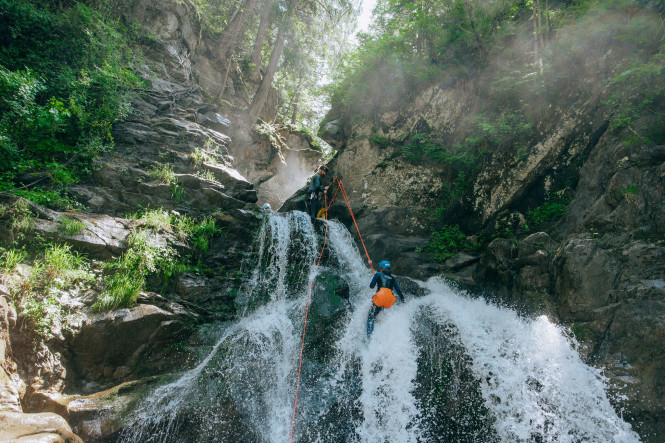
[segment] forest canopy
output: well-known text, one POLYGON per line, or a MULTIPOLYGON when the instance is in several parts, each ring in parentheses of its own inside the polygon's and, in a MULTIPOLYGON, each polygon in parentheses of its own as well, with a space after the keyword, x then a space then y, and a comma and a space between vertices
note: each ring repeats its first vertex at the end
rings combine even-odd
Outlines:
MULTIPOLYGON (((406 161, 447 163, 458 171, 466 184, 485 155, 498 149, 524 156, 556 112, 599 95, 612 131, 625 133, 629 143, 656 144, 665 142, 665 131, 660 123, 665 101, 665 85, 661 78, 665 61, 664 3, 660 0, 378 0, 371 31, 359 34, 355 48, 351 39, 361 3, 357 0, 250 0, 223 2, 204 0, 172 0, 189 10, 198 21, 199 33, 218 41, 215 56, 224 63, 223 89, 215 99, 221 105, 231 107, 226 78, 238 74, 247 97, 246 109, 250 122, 259 118, 270 91, 278 91, 277 123, 313 128, 321 121, 326 108, 331 107, 323 123, 336 118, 344 127, 361 120, 376 121, 380 113, 397 110, 431 86, 469 89, 480 103, 451 135, 427 126, 393 140, 378 131, 370 138, 378 148, 394 145, 406 161)), ((114 146, 110 128, 129 113, 132 94, 140 93, 144 85, 135 72, 142 59, 135 43, 147 35, 121 13, 132 3, 127 0, 41 2, 34 0, 0 0, 0 188, 47 203, 67 205, 61 189, 91 172, 97 157, 114 146)))
POLYGON ((363 118, 375 122, 381 113, 396 110, 431 86, 468 89, 480 102, 479 108, 462 123, 456 133, 445 137, 434 128, 425 128, 396 140, 382 139, 379 133, 374 138, 378 145, 397 144, 409 160, 419 161, 456 161, 462 158, 469 164, 477 164, 483 153, 502 148, 524 153, 535 137, 552 119, 553 113, 584 101, 593 95, 601 95, 611 130, 618 131, 630 127, 640 138, 637 142, 651 144, 665 142, 665 133, 656 118, 665 106, 665 84, 662 80, 665 57, 664 3, 660 1, 622 0, 618 1, 586 0, 569 1, 525 0, 380 0, 374 12, 374 26, 370 34, 361 34, 359 48, 347 54, 331 88, 331 110, 325 120, 339 119, 347 125, 363 118))

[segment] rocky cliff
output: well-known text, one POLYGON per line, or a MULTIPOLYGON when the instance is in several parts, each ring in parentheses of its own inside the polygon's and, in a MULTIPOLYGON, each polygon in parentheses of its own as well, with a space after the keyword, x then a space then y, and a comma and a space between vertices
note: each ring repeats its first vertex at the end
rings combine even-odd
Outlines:
MULTIPOLYGON (((475 110, 481 98, 463 84, 450 87, 433 85, 398 110, 378 116, 374 122, 363 121, 345 125, 335 120, 325 126, 327 140, 339 148, 339 154, 330 162, 331 174, 343 178, 367 247, 374 260, 389 259, 395 271, 419 277, 441 273, 470 284, 492 289, 506 302, 529 313, 546 313, 571 328, 589 362, 605 368, 617 406, 646 441, 658 441, 665 433, 662 413, 665 400, 662 389, 663 354, 658 352, 664 331, 665 306, 661 301, 665 285, 663 222, 661 199, 664 181, 664 147, 625 143, 627 135, 611 131, 601 105, 603 89, 599 87, 593 99, 572 100, 551 111, 552 119, 533 145, 522 154, 498 150, 488 157, 470 184, 451 201, 449 189, 454 185, 456 169, 441 163, 414 164, 404 157, 405 134, 433 131, 454 134, 475 110), (467 234, 468 246, 480 236, 494 239, 479 250, 464 252, 438 265, 420 251, 426 246, 431 229, 458 223, 467 234), (527 216, 545 205, 553 195, 568 203, 563 216, 529 228, 527 216), (448 205, 436 215, 431 212, 444 204, 448 205)), ((330 214, 352 223, 342 202, 332 206, 330 214)), ((298 207, 296 197, 286 207, 298 207)))
MULTIPOLYGON (((22 245, 33 254, 26 265, 3 266, 0 281, 0 375, 2 379, 0 441, 105 441, 118 437, 122 414, 158 376, 188 367, 194 360, 190 350, 202 341, 196 332, 205 323, 233 318, 242 262, 259 220, 257 201, 277 204, 292 192, 292 178, 304 180, 320 160, 321 152, 312 148, 307 138, 282 128, 277 141, 255 131, 239 110, 248 107, 247 91, 236 74, 229 76, 223 103, 218 100, 225 66, 216 56, 214 38, 204 36, 193 12, 182 2, 153 3, 142 1, 129 4, 118 2, 119 13, 126 21, 139 23, 143 37, 136 43, 145 61, 139 74, 148 86, 136 94, 129 117, 112 128, 116 149, 100 158, 89 180, 70 187, 68 192, 82 209, 65 213, 51 210, 8 194, 0 195, 0 238, 6 245, 22 245), (146 239, 143 253, 166 257, 161 270, 153 264, 135 304, 121 309, 99 308, 115 275, 130 272, 113 266, 136 251, 136 238, 146 239), (76 261, 77 275, 65 278, 49 265, 48 251, 57 250, 76 261), (35 308, 48 305, 46 312, 35 308), (198 228, 201 236, 191 235, 198 228)), ((274 90, 262 119, 274 119, 276 94, 274 90)))

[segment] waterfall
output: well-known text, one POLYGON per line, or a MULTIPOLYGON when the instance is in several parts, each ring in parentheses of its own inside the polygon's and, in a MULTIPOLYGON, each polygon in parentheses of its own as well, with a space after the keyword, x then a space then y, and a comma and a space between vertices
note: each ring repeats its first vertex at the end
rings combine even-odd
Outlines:
POLYGON ((337 221, 319 222, 314 228, 305 213, 267 214, 253 249, 254 262, 238 298, 244 316, 223 328, 215 345, 196 367, 150 393, 130 417, 122 441, 239 441, 280 442, 289 441, 304 315, 311 281, 313 285, 293 441, 419 442, 424 441, 563 441, 634 442, 640 439, 613 409, 605 392, 606 382, 600 371, 584 364, 564 331, 545 317, 526 319, 511 311, 472 297, 436 277, 422 283, 399 278, 399 269, 394 270, 408 301, 378 314, 370 340, 364 330, 373 291, 367 286, 372 276, 347 229, 337 221), (326 249, 321 266, 315 267, 326 226, 326 249))

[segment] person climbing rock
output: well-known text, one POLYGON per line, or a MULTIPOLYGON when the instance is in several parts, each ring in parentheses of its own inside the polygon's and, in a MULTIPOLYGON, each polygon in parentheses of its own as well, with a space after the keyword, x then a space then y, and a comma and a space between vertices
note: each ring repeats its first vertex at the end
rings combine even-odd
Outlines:
POLYGON ((309 214, 313 220, 317 218, 317 214, 321 208, 321 198, 320 193, 324 192, 328 189, 321 186, 322 179, 328 171, 327 166, 321 165, 315 174, 311 177, 305 199, 307 209, 309 214))
POLYGON ((393 291, 398 295, 400 303, 405 303, 403 295, 396 280, 391 274, 391 263, 385 260, 379 263, 379 270, 374 275, 370 285, 372 289, 377 285, 377 290, 372 300, 372 304, 368 313, 367 326, 367 336, 370 337, 373 331, 374 325, 374 317, 385 308, 389 308, 395 303, 396 299, 393 291))

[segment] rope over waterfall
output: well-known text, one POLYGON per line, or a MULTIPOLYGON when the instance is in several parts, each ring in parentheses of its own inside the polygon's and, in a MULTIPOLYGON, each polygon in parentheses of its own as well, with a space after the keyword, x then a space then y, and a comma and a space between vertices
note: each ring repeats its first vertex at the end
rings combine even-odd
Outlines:
POLYGON ((197 366, 149 393, 131 415, 122 441, 245 441, 282 442, 290 439, 294 409, 295 387, 299 369, 302 375, 293 433, 293 441, 415 442, 420 441, 605 441, 634 442, 640 439, 616 413, 607 397, 605 381, 600 371, 584 364, 564 331, 543 316, 531 320, 460 291, 439 278, 402 285, 408 302, 387 310, 378 318, 370 341, 365 335, 365 322, 370 303, 369 274, 349 231, 338 221, 321 221, 313 225, 303 212, 279 213, 267 213, 253 250, 254 263, 237 299, 243 306, 241 318, 217 330, 217 339, 197 366), (307 332, 301 344, 310 287, 311 291, 307 332), (320 254, 325 236, 326 252, 320 254), (298 358, 303 345, 301 367, 298 358))

